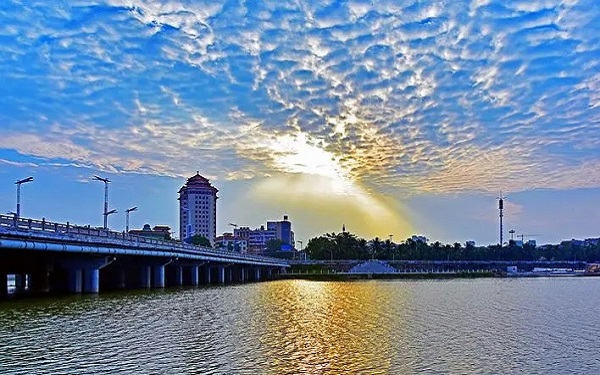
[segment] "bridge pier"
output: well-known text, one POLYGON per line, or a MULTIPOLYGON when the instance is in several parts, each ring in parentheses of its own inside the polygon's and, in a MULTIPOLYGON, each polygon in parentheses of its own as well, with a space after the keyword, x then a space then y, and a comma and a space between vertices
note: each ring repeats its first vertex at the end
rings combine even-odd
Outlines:
POLYGON ((233 281, 233 271, 229 266, 226 271, 226 279, 228 283, 232 283, 233 281))
POLYGON ((165 266, 163 265, 155 265, 153 271, 153 285, 151 285, 155 288, 164 288, 165 286, 165 266))
POLYGON ((203 266, 204 280, 206 284, 210 284, 211 282, 211 269, 210 265, 205 265, 207 266, 203 266))
POLYGON ((68 292, 77 294, 82 292, 83 288, 82 289, 83 284, 82 279, 82 270, 80 269, 72 269, 68 271, 68 292))
POLYGON ((256 267, 258 268, 255 268, 255 273, 254 278, 255 276, 255 281, 260 281, 261 277, 261 272, 260 267, 256 267))
POLYGON ((5 270, 0 270, 0 300, 5 299, 8 297, 8 275, 5 270))
POLYGON ((127 287, 127 283, 126 272, 125 267, 121 266, 119 266, 116 271, 114 277, 116 278, 115 283, 115 287, 118 289, 124 289, 127 287))
POLYGON ((183 267, 181 266, 175 266, 175 285, 178 286, 182 286, 183 284, 183 267))
POLYGON ((273 269, 269 268, 267 270, 267 279, 270 280, 272 279, 272 270, 273 269))
POLYGON ((140 266, 140 287, 143 288, 150 288, 151 286, 151 266, 147 265, 142 265, 144 266, 140 266))
POLYGON ((41 267, 34 270, 30 276, 29 283, 29 289, 35 293, 46 293, 50 291, 50 274, 53 270, 53 266, 52 263, 45 263, 41 267))
POLYGON ((221 265, 219 265, 218 268, 218 280, 219 284, 225 284, 225 266, 221 265))
POLYGON ((68 274, 67 287, 68 291, 72 293, 90 293, 94 294, 99 293, 100 287, 100 269, 104 268, 115 260, 115 258, 109 257, 104 257, 102 258, 78 259, 74 258, 62 261, 62 266, 66 269, 68 274))
POLYGON ((199 266, 195 266, 195 265, 190 267, 190 285, 194 286, 198 286, 199 284, 199 266))
POLYGON ((240 282, 244 283, 245 281, 246 283, 246 271, 242 265, 240 268, 240 282))
POLYGON ((25 273, 18 273, 14 275, 15 279, 15 294, 21 294, 25 292, 26 290, 27 278, 27 274, 25 273))
POLYGON ((83 271, 84 281, 84 293, 88 293, 95 294, 99 293, 100 272, 100 268, 94 268, 90 269, 86 269, 83 271))

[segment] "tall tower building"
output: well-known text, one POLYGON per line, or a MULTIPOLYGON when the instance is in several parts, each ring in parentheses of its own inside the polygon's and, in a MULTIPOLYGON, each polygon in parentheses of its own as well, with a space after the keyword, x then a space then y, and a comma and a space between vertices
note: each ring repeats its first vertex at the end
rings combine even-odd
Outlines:
POLYGON ((217 195, 218 189, 211 185, 210 181, 197 173, 196 175, 188 179, 185 185, 179 190, 180 216, 180 239, 183 240, 195 235, 201 235, 207 238, 213 245, 216 235, 216 213, 217 195))

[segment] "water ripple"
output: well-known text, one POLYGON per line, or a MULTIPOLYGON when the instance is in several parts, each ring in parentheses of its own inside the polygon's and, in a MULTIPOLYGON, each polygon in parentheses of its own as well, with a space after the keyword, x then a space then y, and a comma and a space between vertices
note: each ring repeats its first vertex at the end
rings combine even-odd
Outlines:
POLYGON ((160 374, 188 373, 195 374, 378 374, 415 373, 438 374, 529 374, 600 373, 600 341, 597 334, 600 318, 595 303, 600 297, 600 278, 560 279, 401 281, 316 282, 296 280, 218 287, 132 292, 50 299, 3 302, 0 306, 0 374, 108 373, 131 374, 147 373, 160 374))

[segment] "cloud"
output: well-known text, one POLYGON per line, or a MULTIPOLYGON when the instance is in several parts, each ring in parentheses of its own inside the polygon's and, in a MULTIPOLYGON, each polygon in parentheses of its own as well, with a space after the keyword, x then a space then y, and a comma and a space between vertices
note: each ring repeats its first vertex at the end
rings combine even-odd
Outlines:
POLYGON ((280 173, 333 174, 349 186, 399 194, 446 193, 466 191, 516 191, 542 187, 559 189, 600 186, 599 134, 600 92, 597 61, 600 57, 600 10, 584 1, 501 2, 496 0, 423 4, 416 2, 269 2, 248 6, 244 2, 223 4, 208 2, 114 0, 97 2, 85 0, 57 6, 9 1, 0 5, 1 36, 0 63, 3 84, 0 88, 0 147, 35 157, 37 163, 74 163, 108 171, 184 176, 199 168, 210 178, 243 179, 280 173))

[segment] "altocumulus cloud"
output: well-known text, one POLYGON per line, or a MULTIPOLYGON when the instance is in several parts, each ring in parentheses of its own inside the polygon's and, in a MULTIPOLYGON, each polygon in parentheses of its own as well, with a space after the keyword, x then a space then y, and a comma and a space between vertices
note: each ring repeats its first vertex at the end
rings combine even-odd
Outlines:
POLYGON ((0 147, 50 162, 72 163, 114 171, 183 176, 200 159, 210 177, 237 179, 287 172, 311 174, 330 170, 340 178, 382 191, 402 191, 406 193, 517 190, 536 188, 600 187, 600 83, 600 8, 591 0, 549 1, 435 1, 423 3, 408 1, 291 2, 281 1, 225 3, 190 1, 118 1, 26 2, 7 0, 0 3, 0 108, 0 147))

